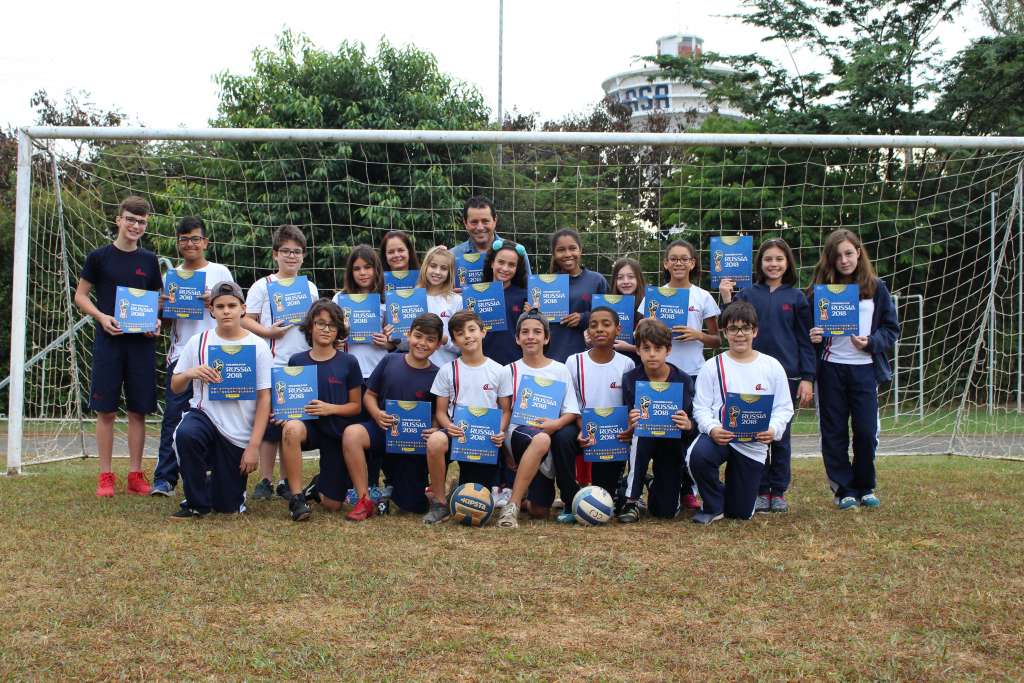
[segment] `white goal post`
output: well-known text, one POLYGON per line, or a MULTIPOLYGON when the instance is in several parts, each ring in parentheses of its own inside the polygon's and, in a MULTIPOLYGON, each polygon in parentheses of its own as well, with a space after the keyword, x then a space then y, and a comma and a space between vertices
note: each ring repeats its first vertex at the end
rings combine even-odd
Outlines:
MULTIPOLYGON (((537 273, 547 270, 546 236, 553 221, 570 221, 584 236, 585 245, 604 273, 618 255, 640 256, 650 279, 657 276, 658 255, 666 240, 686 236, 704 253, 710 234, 748 232, 756 245, 769 235, 792 239, 804 287, 824 235, 838 227, 874 231, 883 219, 889 231, 864 241, 897 297, 905 329, 896 353, 894 388, 886 388, 887 417, 900 426, 889 452, 934 452, 1024 458, 1021 378, 1024 361, 1024 137, 536 132, 408 130, 180 129, 69 127, 19 128, 8 397, 6 470, 17 474, 25 464, 85 454, 81 362, 91 325, 74 315, 67 286, 78 276, 76 251, 92 249, 114 215, 112 202, 96 198, 98 209, 65 219, 63 178, 72 176, 109 195, 160 193, 175 205, 219 212, 225 232, 241 216, 262 229, 269 225, 253 215, 274 214, 269 186, 302 192, 325 185, 330 208, 348 216, 321 228, 345 243, 322 242, 315 247, 343 255, 356 234, 376 236, 416 214, 428 223, 416 248, 422 253, 439 234, 465 240, 453 209, 453 191, 496 196, 500 232, 527 244, 537 273), (122 156, 115 181, 104 187, 102 175, 61 147, 82 142, 89 144, 133 143, 132 158, 122 156), (384 176, 423 169, 415 184, 401 179, 392 187, 352 178, 351 168, 382 164, 384 176), (54 314, 41 321, 30 309, 36 278, 55 274, 53 289, 54 314), (39 433, 76 434, 82 446, 47 451, 47 435, 26 444, 26 426, 32 419, 49 425, 39 433), (252 190, 253 198, 228 200, 219 188, 234 183, 252 190), (64 384, 49 393, 55 403, 47 411, 47 363, 64 384), (279 175, 285 163, 311 169, 309 176, 279 175), (393 150, 381 163, 365 152, 378 146, 393 150), (53 241, 35 243, 44 220, 53 241), (442 151, 425 163, 417 156, 422 149, 442 151), (256 148, 217 156, 235 144, 256 148), (265 157, 278 144, 289 153, 265 157), (368 192, 353 200, 353 187, 368 192), (175 164, 157 164, 171 154, 175 164)), ((268 269, 261 245, 248 245, 251 260, 237 264, 246 274, 268 269)), ((294 200, 288 211, 313 214, 320 199, 294 200)), ((188 213, 165 214, 164 227, 188 213)), ((335 266, 322 266, 325 280, 333 280, 335 266)))

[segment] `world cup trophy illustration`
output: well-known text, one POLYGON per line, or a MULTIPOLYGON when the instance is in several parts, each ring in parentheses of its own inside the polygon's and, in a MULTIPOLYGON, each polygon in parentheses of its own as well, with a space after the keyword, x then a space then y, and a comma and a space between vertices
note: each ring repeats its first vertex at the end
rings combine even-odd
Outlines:
POLYGON ((167 292, 167 301, 170 305, 176 303, 176 295, 178 288, 178 284, 173 282, 168 285, 167 292))
POLYGON ((275 310, 280 313, 284 311, 284 304, 283 295, 280 293, 273 293, 273 299, 275 310))
POLYGON ((829 300, 825 298, 821 298, 818 303, 819 313, 819 321, 827 321, 829 318, 829 300))
POLYGON ((528 388, 524 388, 522 392, 520 403, 520 409, 524 409, 524 410, 528 408, 529 400, 533 394, 532 390, 528 388))
POLYGON ((119 318, 122 320, 128 320, 128 315, 129 303, 127 299, 121 299, 119 307, 119 318))
POLYGON ((595 438, 598 428, 595 422, 588 422, 585 427, 587 439, 588 441, 595 438))
POLYGON ((721 272, 723 268, 724 253, 720 250, 715 250, 713 255, 714 267, 715 272, 721 272))
POLYGON ((346 330, 350 330, 351 308, 347 307, 343 307, 342 310, 343 323, 346 330))
POLYGON ((467 270, 465 266, 460 266, 457 270, 457 274, 458 286, 461 288, 465 288, 467 283, 467 270))
POLYGON ((657 319, 657 313, 660 307, 660 302, 657 300, 652 298, 648 303, 648 317, 657 319))
POLYGON ((458 442, 465 444, 466 442, 466 437, 465 433, 469 426, 469 424, 465 420, 461 420, 458 424, 459 429, 464 433, 458 438, 458 442))
POLYGON ((476 312, 476 308, 477 300, 474 298, 469 298, 466 302, 466 310, 473 312, 476 312))
POLYGON ((539 308, 541 304, 541 288, 535 287, 531 290, 532 300, 532 307, 539 308))
POLYGON ((397 303, 392 303, 389 307, 391 318, 391 323, 397 325, 400 321, 400 305, 397 303))
POLYGON ((731 406, 729 410, 728 420, 728 424, 730 428, 736 428, 738 425, 738 420, 741 410, 738 406, 731 406))
POLYGON ((645 419, 645 420, 650 418, 650 413, 651 399, 647 396, 642 396, 640 402, 640 407, 641 419, 645 419))
POLYGON ((398 415, 393 415, 394 420, 391 425, 390 429, 392 438, 399 436, 399 429, 400 419, 398 415))
POLYGON ((275 390, 276 402, 279 404, 284 404, 286 399, 286 384, 283 380, 279 380, 275 385, 275 390))
POLYGON ((222 360, 219 358, 213 361, 212 368, 219 373, 223 372, 224 364, 222 360))

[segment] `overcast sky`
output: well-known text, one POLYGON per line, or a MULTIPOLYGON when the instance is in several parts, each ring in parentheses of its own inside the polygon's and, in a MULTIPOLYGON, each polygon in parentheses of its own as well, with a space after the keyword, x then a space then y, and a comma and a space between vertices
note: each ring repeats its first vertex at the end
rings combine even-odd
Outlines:
MULTIPOLYGON (((371 2, 250 1, 246 3, 181 0, 174 3, 118 2, 87 3, 61 0, 43 4, 13 2, 4 10, 6 29, 0 45, 0 70, 4 82, 0 108, 0 124, 25 125, 34 121, 28 98, 39 88, 60 99, 66 90, 88 91, 98 107, 117 108, 148 127, 205 126, 216 110, 217 90, 212 77, 219 72, 246 73, 255 47, 271 45, 284 26, 309 36, 319 47, 333 51, 342 40, 363 42, 372 52, 381 36, 398 45, 410 43, 435 54, 442 70, 481 89, 494 115, 497 108, 498 0, 375 0, 371 2)), ((543 120, 586 109, 602 97, 601 81, 632 66, 637 55, 654 54, 658 37, 682 30, 704 37, 706 49, 727 53, 757 51, 792 65, 783 47, 761 44, 759 33, 726 15, 741 9, 738 0, 613 0, 505 0, 504 108, 539 113, 543 120)), ((938 28, 937 36, 949 56, 986 31, 973 8, 951 25, 938 28)), ((806 55, 793 56, 803 71, 813 67, 806 55)))

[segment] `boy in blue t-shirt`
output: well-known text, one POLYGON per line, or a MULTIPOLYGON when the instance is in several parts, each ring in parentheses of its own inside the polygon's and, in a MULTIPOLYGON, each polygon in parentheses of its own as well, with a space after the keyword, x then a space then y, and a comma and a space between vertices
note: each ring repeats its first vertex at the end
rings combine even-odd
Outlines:
MULTIPOLYGON (((427 461, 423 455, 386 454, 386 429, 394 424, 395 417, 385 412, 385 400, 428 402, 433 406, 434 398, 430 390, 439 369, 430 362, 430 357, 437 349, 444 334, 444 324, 436 314, 426 313, 417 317, 410 326, 408 353, 390 353, 382 359, 368 379, 364 406, 371 419, 348 427, 344 432, 343 447, 345 463, 354 488, 359 498, 355 506, 345 517, 351 521, 362 521, 374 515, 376 508, 369 496, 367 459, 382 461, 387 480, 393 487, 391 499, 402 510, 421 513, 428 509, 428 502, 424 492, 428 481, 427 461)), ((437 427, 431 427, 423 432, 423 441, 427 441, 437 427)), ((340 497, 329 502, 335 509, 340 508, 340 497)))
POLYGON ((320 451, 320 472, 317 479, 318 491, 329 496, 343 494, 348 487, 341 455, 342 436, 346 428, 360 413, 362 377, 358 362, 353 356, 340 350, 341 342, 347 335, 343 313, 336 303, 320 298, 311 305, 300 328, 311 348, 291 356, 288 366, 317 365, 318 399, 307 404, 304 411, 317 419, 306 421, 294 419, 269 425, 263 441, 281 442, 281 459, 288 491, 288 502, 293 521, 307 520, 311 514, 302 485, 302 452, 312 450, 320 451))
POLYGON ((152 331, 141 334, 125 334, 114 315, 117 286, 122 286, 158 292, 163 286, 156 254, 139 246, 148 224, 149 203, 143 198, 131 195, 122 201, 116 218, 117 234, 112 243, 90 252, 81 271, 74 298, 77 307, 96 321, 89 408, 97 412, 96 437, 100 468, 96 496, 113 497, 117 480, 112 471, 112 459, 114 424, 123 386, 128 417, 128 443, 130 462, 126 492, 139 495, 149 495, 151 486, 141 468, 145 435, 145 415, 156 411, 155 340, 159 332, 159 323, 152 331), (89 296, 95 290, 95 304, 89 296))

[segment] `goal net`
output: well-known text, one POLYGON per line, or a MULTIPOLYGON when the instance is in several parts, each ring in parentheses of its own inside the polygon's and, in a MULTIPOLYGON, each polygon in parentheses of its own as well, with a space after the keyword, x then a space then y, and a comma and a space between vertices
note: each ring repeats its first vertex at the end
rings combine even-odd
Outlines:
MULTIPOLYGON (((649 283, 660 283, 661 252, 668 241, 682 237, 697 245, 704 265, 697 284, 709 289, 707 249, 712 235, 750 234, 755 242, 780 235, 793 247, 802 286, 806 286, 826 235, 840 226, 860 234, 878 272, 896 296, 903 333, 894 355, 895 381, 881 388, 881 453, 945 453, 1020 458, 1024 453, 1024 418, 1021 414, 1024 257, 1021 191, 1024 146, 986 138, 828 138, 776 136, 379 131, 186 131, 27 129, 24 148, 31 149, 29 188, 21 186, 19 237, 27 250, 24 315, 13 301, 12 367, 23 370, 24 383, 4 381, 2 403, 12 407, 10 466, 95 454, 92 415, 87 411, 94 325, 73 306, 72 295, 86 253, 110 241, 118 202, 129 194, 142 195, 156 208, 143 243, 169 264, 178 262, 173 228, 183 215, 202 216, 211 238, 208 259, 228 265, 243 288, 272 270, 270 235, 283 222, 301 226, 309 243, 303 271, 327 295, 341 288, 347 252, 358 243, 377 245, 386 230, 409 231, 421 256, 433 244, 453 245, 467 238, 460 219, 463 200, 476 193, 492 197, 499 211, 498 233, 525 244, 535 272, 547 272, 550 260, 549 236, 558 228, 575 227, 584 239, 584 265, 608 276, 615 259, 627 255, 640 260, 649 283), (19 334, 25 334, 24 355, 17 352, 19 334)), ((820 453, 813 410, 801 410, 794 431, 796 452, 820 453)), ((146 456, 155 456, 160 415, 154 415, 148 430, 146 456)), ((122 434, 115 445, 115 455, 127 452, 122 434)))

